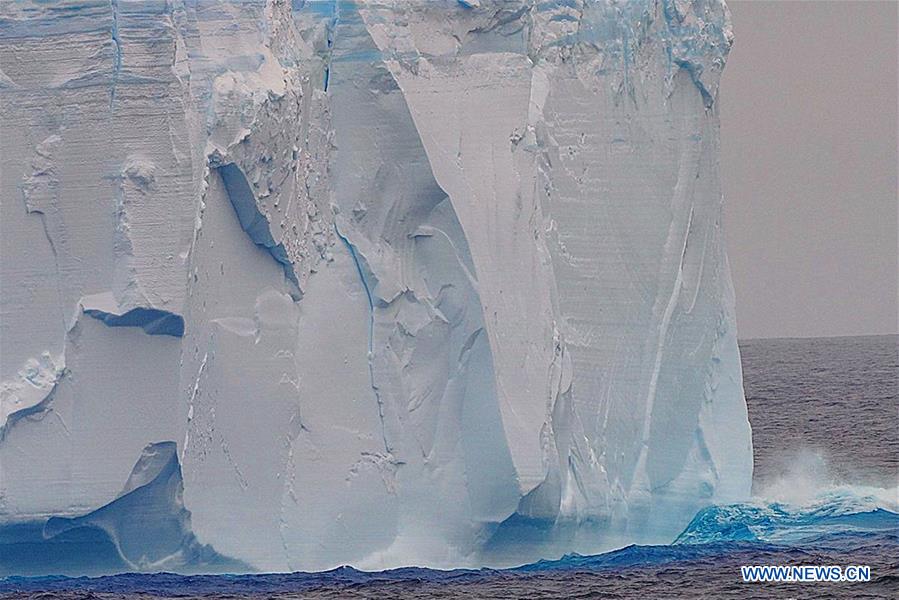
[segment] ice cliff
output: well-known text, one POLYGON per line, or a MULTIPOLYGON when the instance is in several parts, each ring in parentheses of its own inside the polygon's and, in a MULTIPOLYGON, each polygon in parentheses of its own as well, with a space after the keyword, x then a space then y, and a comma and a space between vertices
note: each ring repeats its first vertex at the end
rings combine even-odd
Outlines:
POLYGON ((0 287, 0 573, 132 570, 311 570, 349 563, 360 567, 504 565, 639 542, 670 542, 704 505, 740 500, 749 493, 752 459, 721 221, 722 198, 718 170, 718 82, 733 36, 723 0, 296 1, 92 0, 67 3, 24 1, 0 3, 0 287))

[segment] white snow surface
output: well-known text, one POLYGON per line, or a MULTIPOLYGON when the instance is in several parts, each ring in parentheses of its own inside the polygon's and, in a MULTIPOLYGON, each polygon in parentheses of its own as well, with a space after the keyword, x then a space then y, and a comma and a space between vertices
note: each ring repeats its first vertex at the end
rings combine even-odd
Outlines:
MULTIPOLYGON (((343 1, 93 0, 59 4, 25 0, 0 3, 0 525, 82 516, 115 501, 152 443, 176 441, 189 525, 198 542, 254 570, 273 571, 358 567, 506 565, 639 543, 669 543, 703 505, 743 500, 750 492, 752 453, 735 330, 734 299, 724 245, 718 159, 718 81, 733 37, 724 0, 617 0, 343 1)), ((114 502, 113 512, 142 505, 114 502)))

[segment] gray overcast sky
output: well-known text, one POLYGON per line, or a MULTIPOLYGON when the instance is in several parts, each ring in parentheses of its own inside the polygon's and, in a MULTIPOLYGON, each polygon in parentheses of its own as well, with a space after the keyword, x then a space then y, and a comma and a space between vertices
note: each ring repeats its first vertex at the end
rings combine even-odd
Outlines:
POLYGON ((897 2, 729 0, 736 39, 722 81, 719 96, 722 131, 722 177, 726 196, 725 225, 737 297, 738 330, 741 338, 846 335, 897 332, 897 107, 897 2))

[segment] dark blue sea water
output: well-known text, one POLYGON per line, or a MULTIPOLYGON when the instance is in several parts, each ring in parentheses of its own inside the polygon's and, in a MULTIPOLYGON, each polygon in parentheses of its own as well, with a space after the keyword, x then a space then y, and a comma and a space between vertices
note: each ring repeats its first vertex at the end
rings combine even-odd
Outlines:
POLYGON ((140 598, 163 597, 198 598, 518 598, 899 598, 899 503, 897 483, 899 459, 899 338, 892 336, 795 340, 755 340, 742 343, 745 383, 755 448, 754 499, 746 504, 710 507, 700 512, 678 538, 665 546, 632 546, 596 556, 570 556, 507 570, 445 571, 411 568, 372 573, 343 568, 324 573, 230 576, 124 575, 96 578, 8 578, 0 581, 0 598, 140 598), (739 566, 756 564, 827 565, 870 565, 871 581, 865 583, 743 584, 739 566))

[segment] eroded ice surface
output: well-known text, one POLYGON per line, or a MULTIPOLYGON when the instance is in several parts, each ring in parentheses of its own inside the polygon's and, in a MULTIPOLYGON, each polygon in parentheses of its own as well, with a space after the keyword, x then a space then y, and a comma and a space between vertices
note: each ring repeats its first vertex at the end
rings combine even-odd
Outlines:
POLYGON ((229 572, 247 570, 247 565, 221 556, 209 547, 198 544, 190 529, 190 514, 182 505, 182 479, 174 442, 152 443, 144 448, 119 494, 109 503, 85 515, 76 517, 52 517, 48 520, 8 524, 0 531, 0 567, 3 571, 30 575, 51 572, 58 574, 96 574, 131 571, 174 571, 229 572))
POLYGON ((323 569, 346 563, 370 569, 412 564, 440 567, 519 563, 569 552, 591 553, 626 543, 671 542, 703 505, 741 500, 750 492, 751 448, 734 327, 733 296, 724 249, 718 164, 717 84, 731 43, 729 16, 722 0, 349 2, 85 1, 74 4, 24 1, 0 4, 0 119, 2 151, 0 265, 0 545, 78 535, 109 556, 107 570, 128 569, 323 569), (140 509, 157 515, 159 538, 129 529, 140 509), (130 484, 149 464, 160 474, 150 488, 130 484))

